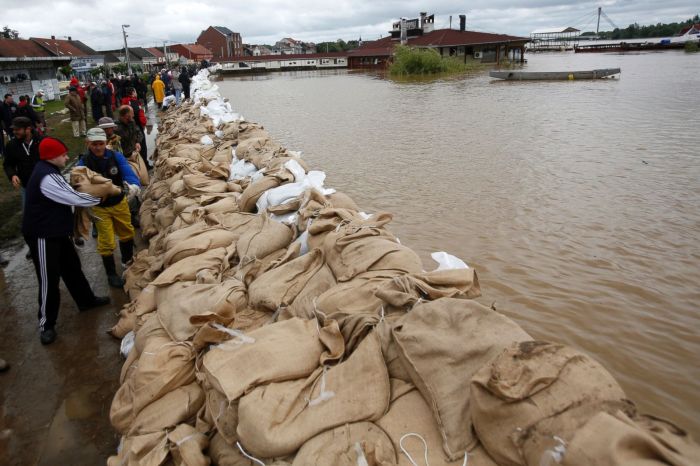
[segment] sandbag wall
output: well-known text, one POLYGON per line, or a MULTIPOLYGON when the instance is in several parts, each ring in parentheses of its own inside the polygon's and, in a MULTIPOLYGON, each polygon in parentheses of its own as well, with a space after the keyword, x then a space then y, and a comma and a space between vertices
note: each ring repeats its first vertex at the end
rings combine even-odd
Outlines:
POLYGON ((125 361, 109 417, 121 437, 118 454, 107 460, 109 465, 414 465, 481 465, 672 464, 697 464, 700 449, 680 428, 657 418, 639 415, 614 378, 597 362, 577 350, 552 342, 535 341, 509 318, 472 300, 481 295, 476 271, 442 252, 434 255, 439 265, 428 271, 413 250, 401 244, 387 227, 393 217, 387 213, 365 214, 350 197, 324 186, 324 173, 311 170, 299 156, 274 142, 262 126, 240 120, 202 71, 193 82, 193 100, 165 113, 160 124, 153 178, 144 193, 139 222, 149 247, 139 252, 125 274, 129 301, 111 333, 122 340, 125 361))

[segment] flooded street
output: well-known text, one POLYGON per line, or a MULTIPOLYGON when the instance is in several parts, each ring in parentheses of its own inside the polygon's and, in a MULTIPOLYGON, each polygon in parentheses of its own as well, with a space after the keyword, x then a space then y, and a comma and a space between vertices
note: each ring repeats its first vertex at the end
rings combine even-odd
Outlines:
POLYGON ((248 120, 261 122, 279 142, 294 150, 303 150, 311 166, 328 172, 327 185, 348 193, 367 211, 388 211, 395 214, 392 230, 423 257, 426 268, 432 268, 429 253, 440 249, 459 256, 478 270, 483 292, 482 303, 494 304, 537 338, 564 342, 589 352, 609 368, 642 410, 673 420, 700 438, 700 364, 700 316, 696 310, 700 297, 700 254, 697 240, 700 229, 699 91, 700 54, 666 52, 631 55, 562 53, 528 56, 527 71, 550 71, 621 67, 621 80, 513 83, 492 81, 487 74, 425 82, 399 83, 379 76, 344 71, 283 73, 232 79, 217 83, 223 93, 248 120))

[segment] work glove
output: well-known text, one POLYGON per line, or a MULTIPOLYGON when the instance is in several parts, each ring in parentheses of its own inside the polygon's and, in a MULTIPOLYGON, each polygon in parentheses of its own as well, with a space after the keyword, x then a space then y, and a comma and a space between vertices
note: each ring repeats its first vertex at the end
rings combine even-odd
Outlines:
POLYGON ((128 201, 133 200, 131 199, 137 198, 140 192, 140 187, 136 185, 130 184, 125 182, 122 191, 125 196, 126 196, 127 200, 128 201))

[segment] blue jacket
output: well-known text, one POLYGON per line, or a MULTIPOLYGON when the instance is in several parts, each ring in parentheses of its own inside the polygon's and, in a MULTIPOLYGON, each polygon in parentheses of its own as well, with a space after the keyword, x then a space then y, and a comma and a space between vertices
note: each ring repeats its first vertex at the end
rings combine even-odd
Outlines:
MULTIPOLYGON (((85 166, 105 177, 110 179, 116 186, 121 187, 124 182, 133 185, 140 186, 140 182, 138 177, 134 172, 124 156, 119 152, 106 149, 103 157, 97 157, 89 151, 80 157, 77 166, 85 166)), ((102 207, 107 207, 118 204, 123 199, 123 194, 111 197, 99 205, 102 207)))

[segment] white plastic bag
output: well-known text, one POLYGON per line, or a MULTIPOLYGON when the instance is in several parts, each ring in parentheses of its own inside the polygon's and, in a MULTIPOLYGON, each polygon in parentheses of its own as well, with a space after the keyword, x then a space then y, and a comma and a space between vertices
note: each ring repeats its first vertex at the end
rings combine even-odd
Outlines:
POLYGON ((127 333, 123 338, 121 342, 120 348, 120 352, 123 357, 127 358, 134 346, 135 339, 135 335, 133 330, 127 333))
POLYGON ((460 259, 443 251, 438 252, 431 253, 431 257, 439 264, 437 270, 467 269, 469 268, 467 264, 460 259))

